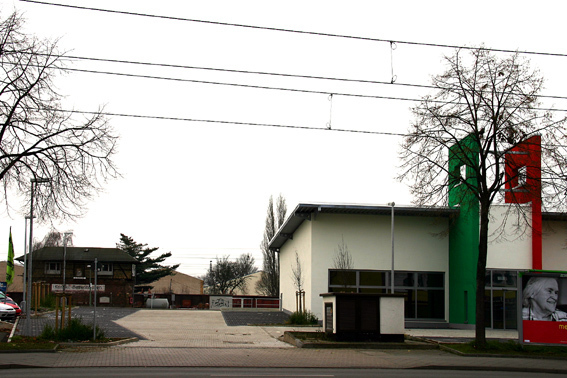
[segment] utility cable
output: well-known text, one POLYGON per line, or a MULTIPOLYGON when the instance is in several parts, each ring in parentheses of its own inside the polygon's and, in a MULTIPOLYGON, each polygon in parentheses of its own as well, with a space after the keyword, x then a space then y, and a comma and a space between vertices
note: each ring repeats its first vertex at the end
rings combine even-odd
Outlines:
MULTIPOLYGON (((476 50, 479 48, 467 46, 420 42, 385 39, 328 33, 296 30, 292 29, 280 28, 242 24, 205 20, 194 19, 178 17, 157 15, 142 13, 114 10, 65 4, 54 3, 50 2, 33 0, 20 0, 18 1, 29 3, 55 6, 74 9, 85 10, 109 13, 169 20, 191 22, 215 25, 237 27, 261 30, 291 33, 328 37, 341 38, 360 40, 421 46, 443 48, 461 49, 470 50, 476 50)), ((498 48, 482 48, 483 50, 506 53, 515 53, 531 55, 537 55, 561 57, 567 57, 567 54, 561 53, 557 53, 530 51, 525 50, 523 51, 498 48)))
MULTIPOLYGON (((76 56, 58 55, 53 57, 60 59, 65 59, 114 63, 138 65, 144 66, 187 69, 203 70, 207 71, 262 75, 268 76, 292 78, 322 80, 365 84, 392 85, 425 89, 440 89, 432 85, 396 82, 397 76, 393 74, 393 66, 392 68, 393 82, 362 79, 354 79, 333 77, 310 75, 305 75, 282 73, 278 73, 263 71, 258 71, 242 70, 197 66, 181 65, 165 63, 158 63, 134 61, 102 58, 84 57, 76 56)), ((567 96, 548 95, 542 94, 537 94, 532 97, 563 100, 567 100, 567 96)), ((72 70, 79 71, 79 69, 61 68, 64 70, 72 70)), ((90 71, 93 73, 106 73, 103 71, 90 71)), ((34 54, 37 55, 48 55, 46 54, 34 54)), ((113 72, 108 72, 109 75, 113 72)))
MULTIPOLYGON (((194 122, 223 124, 230 124, 240 126, 253 126, 307 130, 313 130, 315 131, 328 130, 330 129, 309 126, 289 125, 279 124, 261 123, 215 120, 179 117, 163 116, 157 116, 133 114, 106 112, 83 111, 77 110, 58 110, 62 112, 77 114, 100 115, 111 117, 119 117, 145 119, 164 120, 175 121, 194 122)), ((369 134, 392 136, 408 136, 408 134, 402 133, 385 132, 361 130, 337 129, 332 129, 334 132, 369 134)))
MULTIPOLYGON (((222 82, 201 80, 176 78, 157 76, 114 72, 69 68, 65 69, 69 71, 88 73, 110 75, 151 79, 175 81, 180 82, 188 82, 202 84, 219 85, 257 89, 284 91, 299 93, 316 94, 321 94, 328 95, 329 91, 321 91, 302 89, 263 86, 257 85, 222 82)), ((420 102, 424 100, 422 99, 403 97, 373 95, 369 95, 341 92, 333 92, 334 95, 349 97, 392 100, 415 102, 420 102)), ((567 112, 567 109, 551 108, 538 108, 533 110, 542 111, 567 112)), ((458 104, 455 102, 441 100, 437 100, 429 98, 427 101, 432 103, 447 104, 458 104)))

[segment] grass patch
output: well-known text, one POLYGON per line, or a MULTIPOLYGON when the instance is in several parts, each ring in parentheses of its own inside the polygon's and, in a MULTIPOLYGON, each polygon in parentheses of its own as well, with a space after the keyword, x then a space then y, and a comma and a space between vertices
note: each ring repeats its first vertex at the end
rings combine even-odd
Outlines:
POLYGON ((10 343, 0 343, 0 350, 4 351, 15 350, 13 351, 26 350, 47 350, 54 349, 57 344, 53 341, 48 340, 44 340, 34 337, 14 336, 10 343))
POLYGON ((504 342, 489 340, 491 341, 487 341, 487 349, 476 349, 474 341, 468 343, 454 344, 444 344, 447 346, 460 352, 470 354, 492 354, 507 355, 541 357, 550 357, 567 359, 567 346, 549 346, 527 345, 522 345, 515 341, 511 340, 504 342))
MULTIPOLYGON (((93 340, 93 335, 94 333, 92 325, 83 323, 81 318, 72 318, 67 326, 56 330, 52 326, 48 325, 45 326, 39 338, 44 340, 63 341, 84 341, 93 340)), ((96 327, 95 341, 100 341, 105 340, 104 331, 97 326, 96 327)))
POLYGON ((292 313, 289 318, 287 322, 287 324, 292 325, 318 325, 318 318, 312 312, 308 311, 297 311, 293 313, 292 313))

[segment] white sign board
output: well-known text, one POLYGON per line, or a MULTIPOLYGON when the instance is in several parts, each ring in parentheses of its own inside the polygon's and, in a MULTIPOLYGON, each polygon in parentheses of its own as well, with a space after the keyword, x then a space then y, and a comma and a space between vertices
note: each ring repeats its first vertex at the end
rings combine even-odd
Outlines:
MULTIPOLYGON (((88 292, 94 289, 94 285, 84 284, 65 284, 65 291, 70 293, 77 292, 88 292)), ((52 284, 51 291, 57 293, 63 293, 63 284, 52 284)), ((97 285, 97 292, 105 292, 105 285, 97 285)))

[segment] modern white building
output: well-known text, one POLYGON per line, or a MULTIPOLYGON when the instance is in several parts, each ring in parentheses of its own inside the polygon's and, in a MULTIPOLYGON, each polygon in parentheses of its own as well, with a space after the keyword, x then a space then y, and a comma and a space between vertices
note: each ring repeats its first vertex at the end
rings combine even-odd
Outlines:
MULTIPOLYGON (((323 302, 320 294, 331 292, 386 293, 391 291, 392 255, 394 255, 394 291, 405 294, 405 321, 411 325, 470 327, 474 324, 474 282, 458 280, 463 275, 471 276, 470 266, 451 269, 451 260, 459 255, 461 246, 450 237, 453 223, 459 216, 459 208, 438 207, 432 208, 394 207, 394 241, 392 254, 392 210, 390 206, 328 204, 298 204, 270 243, 270 248, 279 252, 280 264, 280 289, 282 296, 282 308, 286 311, 296 311, 296 288, 292 277, 296 262, 296 252, 300 262, 304 283, 306 308, 322 319, 323 302), (333 268, 333 260, 343 240, 353 260, 353 268, 346 277, 333 268), (459 290, 450 290, 451 285, 459 290)), ((510 205, 493 206, 491 224, 491 235, 487 265, 488 271, 486 291, 489 328, 516 328, 517 310, 521 304, 517 295, 517 272, 532 269, 532 250, 529 206, 518 216, 510 205)), ((567 270, 567 218, 565 214, 543 213, 543 270, 567 270)))

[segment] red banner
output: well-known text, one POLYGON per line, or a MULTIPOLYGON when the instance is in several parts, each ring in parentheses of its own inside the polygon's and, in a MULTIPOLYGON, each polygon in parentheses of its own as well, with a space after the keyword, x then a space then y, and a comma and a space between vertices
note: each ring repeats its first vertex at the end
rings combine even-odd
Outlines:
POLYGON ((541 321, 523 320, 523 342, 526 343, 562 344, 567 344, 567 322, 541 321))

